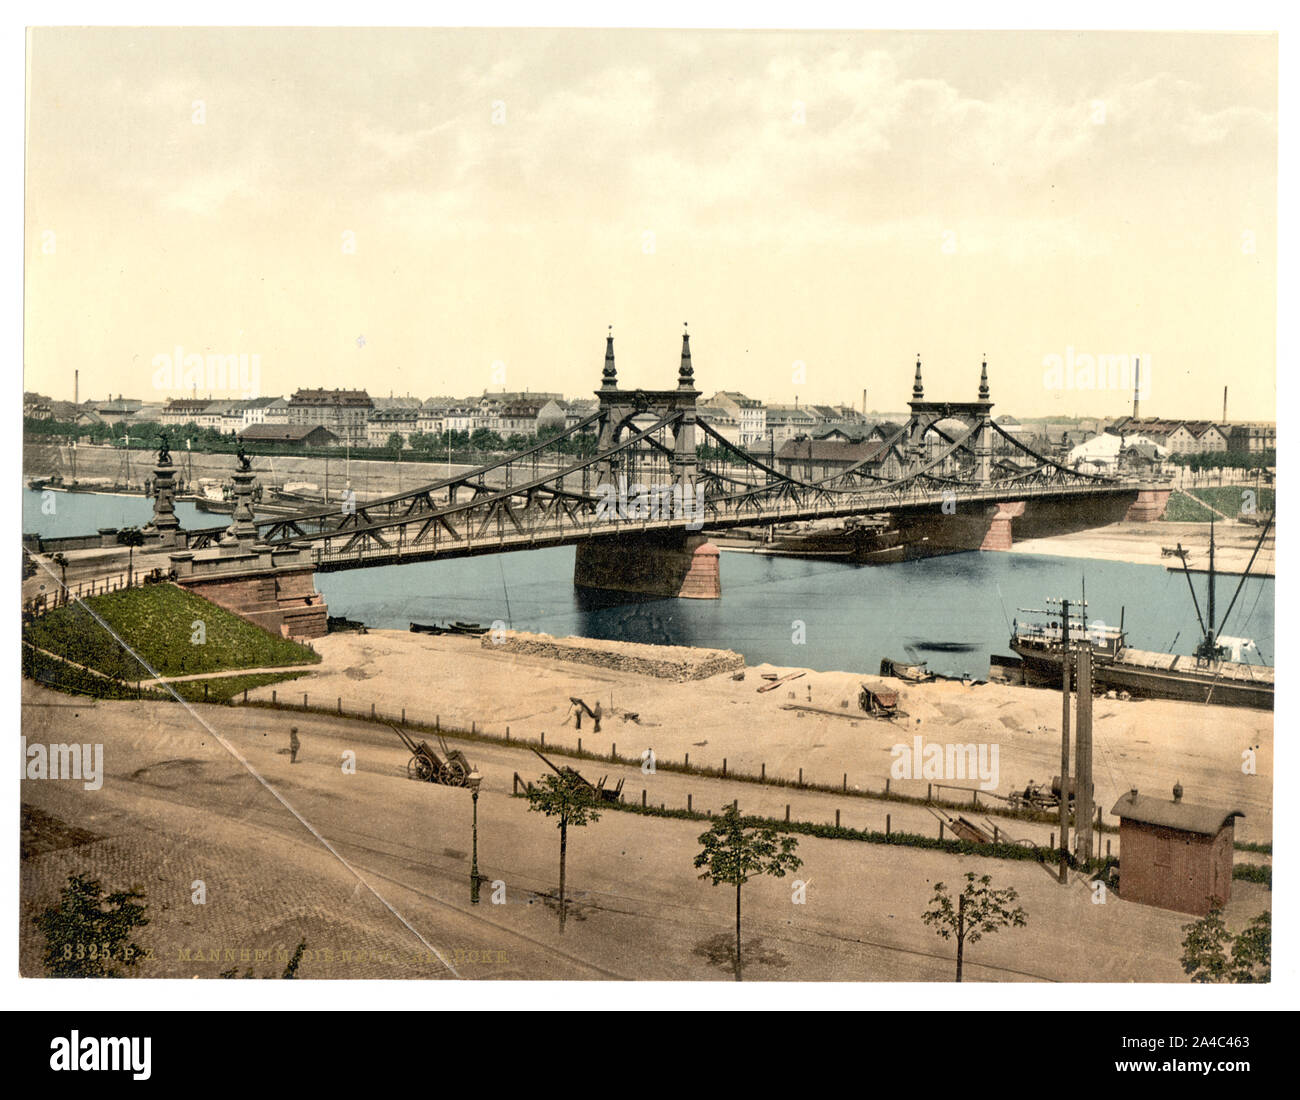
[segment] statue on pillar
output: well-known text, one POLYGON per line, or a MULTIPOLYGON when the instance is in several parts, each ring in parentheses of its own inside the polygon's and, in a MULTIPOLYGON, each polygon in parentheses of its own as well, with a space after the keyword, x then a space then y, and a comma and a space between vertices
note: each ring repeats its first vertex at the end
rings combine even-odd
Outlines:
POLYGON ((152 494, 154 503, 152 519, 143 529, 147 538, 157 541, 162 547, 175 547, 183 544, 180 533, 180 521, 175 514, 176 470, 173 466, 166 434, 160 432, 157 461, 153 469, 152 494))
POLYGON ((250 458, 245 452, 241 442, 237 451, 237 469, 232 475, 234 507, 232 511, 232 522, 220 540, 225 547, 252 543, 256 537, 256 528, 252 506, 257 488, 250 458))

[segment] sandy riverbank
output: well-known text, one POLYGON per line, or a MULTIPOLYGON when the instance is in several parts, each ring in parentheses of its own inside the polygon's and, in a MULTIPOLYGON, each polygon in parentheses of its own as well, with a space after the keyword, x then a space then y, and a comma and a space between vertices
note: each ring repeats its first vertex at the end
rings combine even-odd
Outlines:
MULTIPOLYGON (((1178 566, 1178 558, 1162 555, 1162 549, 1180 544, 1191 551, 1187 562, 1192 569, 1205 568, 1208 563, 1209 524, 1199 523, 1174 523, 1158 521, 1149 523, 1120 523, 1073 533, 1014 542, 1010 553, 1101 559, 1143 565, 1178 566)), ((1225 572, 1244 571, 1259 538, 1260 529, 1252 526, 1227 522, 1215 525, 1216 569, 1225 572)), ((1275 532, 1270 531, 1251 570, 1252 576, 1273 575, 1275 571, 1275 532)))
MULTIPOLYGON (((405 706, 409 720, 440 718, 446 724, 537 738, 596 751, 632 757, 651 747, 659 759, 684 760, 739 772, 796 778, 801 767, 806 781, 847 784, 864 789, 880 789, 890 772, 892 746, 920 736, 927 742, 998 745, 998 792, 1004 794, 1030 780, 1049 781, 1059 770, 1061 698, 1051 691, 992 684, 970 687, 952 683, 903 685, 896 681, 907 720, 872 720, 856 710, 863 674, 754 666, 737 682, 728 673, 695 682, 675 683, 627 672, 495 652, 475 639, 374 631, 364 635, 334 634, 316 643, 325 660, 303 679, 280 691, 279 698, 328 704, 341 697, 345 707, 398 715, 405 706), (605 709, 601 732, 595 734, 589 717, 576 729, 569 697, 576 696, 605 709), (759 693, 762 672, 804 673, 772 691, 759 693), (834 711, 834 716, 783 708, 794 704, 834 711)), ((1097 801, 1106 812, 1129 787, 1164 796, 1180 780, 1188 801, 1240 809, 1238 840, 1271 841, 1273 713, 1166 701, 1101 700, 1095 707, 1097 801), (1256 775, 1242 774, 1242 753, 1251 748, 1257 755, 1256 775)), ((894 790, 924 795, 925 781, 893 782, 894 790)), ((269 688, 250 695, 269 699, 269 688)))

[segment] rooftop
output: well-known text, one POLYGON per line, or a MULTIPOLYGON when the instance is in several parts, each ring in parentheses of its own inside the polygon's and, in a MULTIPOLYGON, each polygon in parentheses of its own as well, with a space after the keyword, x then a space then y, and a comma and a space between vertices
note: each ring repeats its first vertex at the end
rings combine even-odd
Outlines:
POLYGON ((1244 812, 1235 809, 1226 810, 1142 795, 1134 788, 1118 799, 1110 813, 1123 819, 1213 837, 1235 817, 1245 817, 1244 812))

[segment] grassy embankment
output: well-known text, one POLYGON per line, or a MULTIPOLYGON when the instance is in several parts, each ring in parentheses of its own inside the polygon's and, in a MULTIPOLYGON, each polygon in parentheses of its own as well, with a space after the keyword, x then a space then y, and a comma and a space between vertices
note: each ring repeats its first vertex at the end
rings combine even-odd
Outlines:
MULTIPOLYGON (((1183 491, 1175 491, 1171 496, 1163 520, 1170 522, 1200 522, 1207 523, 1212 519, 1222 521, 1222 516, 1236 517, 1243 506, 1243 492, 1255 492, 1253 488, 1238 486, 1217 487, 1204 487, 1183 491), (1212 508, 1223 514, 1217 516, 1212 508)), ((1263 517, 1274 507, 1274 489, 1261 487, 1255 502, 1256 514, 1263 517)))
MULTIPOLYGON (((55 689, 104 698, 137 697, 136 684, 151 679, 149 671, 113 635, 121 639, 161 676, 180 676, 318 663, 321 657, 309 647, 275 635, 176 585, 160 584, 114 592, 55 610, 24 626, 24 673, 55 689)), ((244 690, 298 677, 302 673, 259 673, 176 683, 174 687, 186 700, 223 702, 244 690)), ((171 694, 155 688, 149 696, 171 698, 171 694)))

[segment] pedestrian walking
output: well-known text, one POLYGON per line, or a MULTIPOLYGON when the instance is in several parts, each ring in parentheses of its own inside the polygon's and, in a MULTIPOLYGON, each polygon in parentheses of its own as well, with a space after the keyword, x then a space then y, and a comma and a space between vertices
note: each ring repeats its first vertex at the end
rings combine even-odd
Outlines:
POLYGON ((292 726, 290 732, 290 747, 291 763, 296 763, 298 753, 300 749, 300 740, 298 734, 298 727, 292 726))

